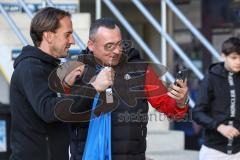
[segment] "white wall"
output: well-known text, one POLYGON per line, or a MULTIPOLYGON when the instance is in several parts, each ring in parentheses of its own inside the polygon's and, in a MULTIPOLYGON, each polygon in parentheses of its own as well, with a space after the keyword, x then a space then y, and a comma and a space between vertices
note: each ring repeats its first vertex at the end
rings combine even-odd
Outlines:
POLYGON ((9 85, 8 83, 1 73, 0 74, 0 102, 5 104, 9 104, 9 85))

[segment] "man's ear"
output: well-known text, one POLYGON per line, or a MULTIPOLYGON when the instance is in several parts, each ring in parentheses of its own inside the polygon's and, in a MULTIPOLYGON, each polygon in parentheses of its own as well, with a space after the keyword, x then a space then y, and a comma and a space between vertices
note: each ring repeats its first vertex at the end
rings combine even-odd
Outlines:
POLYGON ((43 31, 43 40, 47 41, 50 45, 51 44, 53 39, 53 33, 49 31, 45 31, 44 33, 43 31))
POLYGON ((94 42, 92 40, 88 40, 87 46, 90 51, 93 52, 94 48, 94 42))

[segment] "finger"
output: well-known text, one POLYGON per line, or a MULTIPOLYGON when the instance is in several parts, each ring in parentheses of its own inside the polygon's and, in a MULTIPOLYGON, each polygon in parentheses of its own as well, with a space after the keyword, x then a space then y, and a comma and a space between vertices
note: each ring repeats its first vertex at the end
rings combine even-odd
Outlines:
POLYGON ((229 133, 229 137, 232 138, 238 135, 238 131, 233 127, 231 127, 231 128, 228 133, 229 133))
POLYGON ((239 134, 235 132, 233 133, 233 137, 237 137, 239 134))
POLYGON ((237 133, 236 131, 237 135, 240 135, 240 133, 237 129, 237 133))
POLYGON ((183 80, 177 80, 176 83, 178 84, 173 84, 172 87, 174 90, 179 91, 182 89, 187 90, 187 87, 184 82, 181 81, 183 80))
MULTIPOLYGON (((173 85, 172 86, 173 89, 181 94, 186 95, 188 90, 188 87, 187 86, 183 86, 183 84, 181 88, 181 86, 173 85)), ((182 83, 183 83, 183 82, 182 81, 182 83)))
POLYGON ((170 92, 167 92, 167 95, 172 98, 175 99, 177 99, 177 97, 170 92))
POLYGON ((188 91, 184 88, 181 88, 175 85, 173 85, 172 88, 173 89, 169 91, 172 92, 173 90, 173 94, 182 98, 184 98, 186 96, 187 92, 188 91))
POLYGON ((171 87, 172 89, 179 92, 181 89, 180 87, 174 84, 172 84, 171 87))
POLYGON ((173 89, 169 92, 172 94, 177 97, 179 97, 179 92, 173 89))
POLYGON ((233 133, 234 137, 235 137, 239 135, 239 131, 238 130, 234 128, 233 133))
POLYGON ((71 71, 82 70, 84 69, 84 66, 79 66, 75 68, 71 71))
POLYGON ((187 85, 186 79, 183 83, 183 80, 181 80, 177 79, 176 82, 180 88, 185 88, 187 85))
POLYGON ((223 134, 226 138, 231 139, 232 139, 233 135, 232 137, 231 132, 226 132, 223 134))
POLYGON ((74 74, 74 78, 79 77, 82 75, 82 71, 76 71, 74 74))
POLYGON ((70 74, 77 75, 75 74, 80 75, 83 73, 83 68, 82 67, 79 67, 75 68, 72 72, 71 70, 70 74))
POLYGON ((232 139, 234 138, 234 134, 232 133, 231 132, 229 138, 232 139))

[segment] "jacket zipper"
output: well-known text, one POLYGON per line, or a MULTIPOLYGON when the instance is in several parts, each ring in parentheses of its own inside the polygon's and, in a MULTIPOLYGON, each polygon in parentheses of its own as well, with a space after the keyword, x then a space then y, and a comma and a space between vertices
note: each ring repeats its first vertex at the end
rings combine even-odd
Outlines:
POLYGON ((141 123, 141 130, 142 138, 144 135, 143 125, 141 123))
MULTIPOLYGON (((236 114, 236 87, 234 82, 234 77, 233 73, 230 73, 229 71, 228 77, 228 81, 230 89, 230 118, 234 119, 236 114)), ((232 139, 228 139, 227 148, 227 154, 232 154, 233 148, 233 142, 234 138, 232 139)), ((227 123, 231 126, 234 126, 234 124, 233 120, 231 120, 227 123)))
POLYGON ((75 131, 76 137, 78 134, 78 129, 76 127, 75 131))
POLYGON ((49 142, 49 137, 47 136, 44 138, 46 139, 47 151, 47 160, 51 160, 51 154, 49 142))

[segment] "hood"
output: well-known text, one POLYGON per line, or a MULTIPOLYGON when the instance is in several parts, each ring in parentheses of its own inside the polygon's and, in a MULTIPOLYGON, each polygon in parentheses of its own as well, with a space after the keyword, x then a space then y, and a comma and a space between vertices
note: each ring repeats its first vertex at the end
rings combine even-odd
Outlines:
POLYGON ((19 63, 23 60, 30 57, 34 58, 39 59, 47 63, 53 64, 57 66, 60 62, 60 60, 55 58, 51 56, 39 49, 39 48, 28 45, 24 47, 23 46, 21 54, 18 56, 14 63, 14 68, 16 68, 19 63))
POLYGON ((227 77, 228 73, 229 72, 225 69, 224 64, 224 62, 219 62, 221 63, 216 63, 211 65, 209 68, 209 73, 212 74, 223 77, 227 77))

